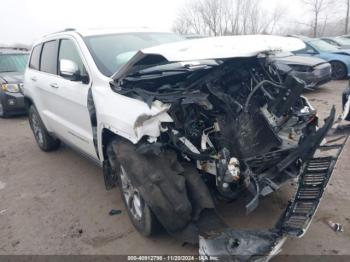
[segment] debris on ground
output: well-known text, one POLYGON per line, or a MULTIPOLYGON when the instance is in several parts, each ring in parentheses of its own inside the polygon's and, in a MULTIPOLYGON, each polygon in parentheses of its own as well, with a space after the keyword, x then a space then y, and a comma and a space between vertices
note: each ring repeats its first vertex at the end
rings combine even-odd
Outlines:
POLYGON ((112 209, 109 213, 110 216, 118 215, 122 213, 122 211, 117 209, 112 209))
POLYGON ((12 247, 18 246, 17 245, 21 242, 18 240, 14 241, 11 242, 12 247))
POLYGON ((339 223, 335 223, 330 220, 326 222, 328 223, 327 224, 336 232, 344 232, 344 230, 343 226, 339 223))

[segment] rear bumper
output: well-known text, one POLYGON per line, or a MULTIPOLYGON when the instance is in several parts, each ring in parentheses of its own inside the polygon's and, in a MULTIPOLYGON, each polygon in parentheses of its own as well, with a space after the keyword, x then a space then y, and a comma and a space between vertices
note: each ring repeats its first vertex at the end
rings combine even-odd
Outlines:
POLYGON ((295 153, 305 160, 302 172, 299 177, 298 189, 280 218, 273 229, 256 231, 248 230, 236 230, 228 228, 200 235, 199 250, 200 256, 219 257, 221 261, 267 261, 280 252, 282 246, 288 237, 302 237, 306 232, 310 225, 319 205, 334 169, 337 161, 348 139, 349 135, 345 136, 342 133, 338 138, 336 134, 329 135, 335 116, 335 110, 333 109, 330 117, 326 120, 325 124, 308 142, 301 146, 301 151, 295 153), (322 144, 321 141, 329 141, 322 144))
POLYGON ((8 114, 22 114, 26 112, 23 94, 19 93, 12 93, 2 92, 1 94, 0 92, 0 97, 3 107, 3 108, 7 115, 8 114))

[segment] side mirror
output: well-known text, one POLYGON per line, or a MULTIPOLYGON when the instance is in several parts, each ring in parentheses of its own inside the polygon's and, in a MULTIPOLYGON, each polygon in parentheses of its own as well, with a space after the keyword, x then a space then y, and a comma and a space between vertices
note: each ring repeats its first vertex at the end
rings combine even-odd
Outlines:
POLYGON ((59 72, 60 76, 72 81, 79 81, 81 80, 80 71, 78 65, 74 62, 70 60, 65 59, 61 59, 59 65, 59 72))
POLYGON ((307 49, 306 52, 307 54, 312 55, 316 55, 317 53, 317 52, 311 49, 307 49))

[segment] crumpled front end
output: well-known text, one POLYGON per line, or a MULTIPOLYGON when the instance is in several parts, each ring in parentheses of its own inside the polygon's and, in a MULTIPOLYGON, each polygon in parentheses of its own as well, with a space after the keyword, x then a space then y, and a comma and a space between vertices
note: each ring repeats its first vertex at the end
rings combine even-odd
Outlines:
POLYGON ((301 152, 312 152, 307 159, 303 166, 303 170, 298 179, 298 187, 293 197, 273 229, 262 231, 240 230, 229 229, 216 231, 212 231, 207 235, 200 236, 200 254, 209 257, 219 257, 221 261, 267 261, 279 253, 284 242, 290 237, 302 237, 308 229, 317 210, 326 188, 329 182, 337 161, 348 139, 349 135, 337 134, 329 131, 334 121, 335 111, 333 107, 330 117, 325 121, 325 125, 306 143, 302 147, 301 152))
MULTIPOLYGON (((326 145, 325 139, 334 121, 335 113, 334 108, 322 127, 318 128, 318 118, 315 111, 306 98, 301 95, 305 87, 305 83, 291 74, 281 75, 275 66, 268 61, 268 53, 250 57, 202 60, 189 62, 164 63, 149 65, 138 65, 139 69, 122 78, 115 81, 112 88, 119 93, 143 101, 151 108, 156 103, 167 110, 161 111, 165 120, 156 116, 151 119, 141 117, 136 127, 147 130, 151 124, 157 123, 159 136, 145 137, 136 145, 140 161, 153 161, 152 172, 157 174, 157 180, 145 180, 145 174, 134 180, 146 181, 140 188, 151 187, 144 191, 144 198, 163 226, 174 236, 186 242, 200 244, 200 254, 226 256, 240 260, 252 257, 263 259, 277 253, 287 236, 303 236, 318 206, 345 141, 338 145, 326 145), (247 213, 251 213, 259 204, 259 198, 278 190, 288 182, 299 179, 299 186, 295 196, 273 229, 264 231, 252 231, 232 230, 223 222, 215 211, 212 196, 228 201, 236 200, 241 201, 241 195, 245 192, 251 193, 251 199, 246 203, 247 213), (157 188, 157 192, 162 192, 155 200, 147 193, 152 188, 157 188), (167 214, 179 218, 171 223, 167 214), (163 200, 167 203, 163 208, 157 205, 163 200), (332 155, 324 156, 327 150, 332 150, 332 155), (165 206, 174 206, 174 210, 166 210, 165 206), (174 175, 163 170, 173 170, 174 175)), ((135 165, 135 159, 129 166, 135 165)))

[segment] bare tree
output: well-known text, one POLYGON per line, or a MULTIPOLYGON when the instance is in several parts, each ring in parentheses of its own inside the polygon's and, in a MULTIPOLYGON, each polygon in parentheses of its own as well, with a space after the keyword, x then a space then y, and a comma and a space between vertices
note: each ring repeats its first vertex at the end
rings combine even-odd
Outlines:
POLYGON ((203 22, 201 18, 198 14, 200 8, 197 2, 192 2, 181 9, 176 20, 175 21, 173 25, 173 31, 178 33, 181 34, 189 34, 191 33, 207 35, 207 31, 203 22))
POLYGON ((345 0, 346 6, 346 11, 345 24, 345 28, 344 33, 347 34, 348 34, 349 21, 350 5, 350 0, 345 0))
POLYGON ((182 9, 174 23, 173 30, 179 33, 186 34, 192 33, 201 34, 205 34, 211 36, 241 34, 273 33, 274 32, 283 15, 283 9, 277 7, 272 14, 263 9, 259 0, 194 0, 190 2, 182 9))
POLYGON ((319 33, 319 26, 322 14, 329 5, 330 4, 330 0, 302 0, 303 3, 309 7, 309 9, 313 14, 312 31, 313 37, 317 37, 319 33))
POLYGON ((271 16, 271 20, 269 24, 270 24, 270 28, 269 30, 272 35, 276 30, 278 26, 279 23, 286 14, 287 10, 283 7, 281 5, 277 5, 274 10, 271 16))

